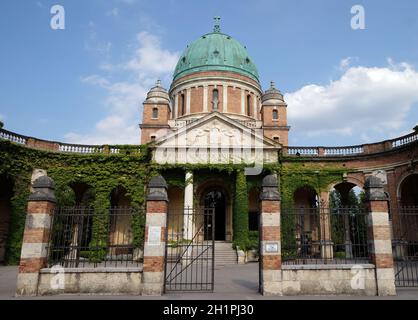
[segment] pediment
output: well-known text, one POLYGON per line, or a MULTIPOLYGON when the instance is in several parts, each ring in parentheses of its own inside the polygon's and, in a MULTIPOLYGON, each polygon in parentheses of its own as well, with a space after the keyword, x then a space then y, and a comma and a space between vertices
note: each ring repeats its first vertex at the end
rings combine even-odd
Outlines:
POLYGON ((249 128, 234 120, 218 112, 214 112, 190 124, 159 139, 156 143, 154 155, 154 160, 159 163, 241 163, 268 162, 277 161, 277 153, 281 146, 263 135, 262 129, 257 129, 249 128))

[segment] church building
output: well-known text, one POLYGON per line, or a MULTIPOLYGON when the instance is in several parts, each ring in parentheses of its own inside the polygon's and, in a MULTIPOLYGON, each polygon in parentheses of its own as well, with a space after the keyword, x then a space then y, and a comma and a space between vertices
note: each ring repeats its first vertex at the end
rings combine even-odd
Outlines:
MULTIPOLYGON (((271 296, 294 295, 395 295, 398 287, 418 287, 418 128, 403 136, 373 143, 350 146, 289 146, 290 125, 287 119, 288 104, 273 80, 268 88, 262 88, 256 65, 246 47, 222 30, 219 18, 215 18, 214 29, 187 45, 176 66, 170 87, 166 89, 158 79, 144 100, 140 139, 136 145, 95 145, 71 144, 25 136, 0 128, 0 263, 19 264, 17 295, 43 295, 75 293, 107 294, 160 295, 173 292, 216 291, 215 273, 225 266, 250 266, 252 279, 260 294, 271 296), (66 286, 51 285, 60 278, 66 286)), ((241 283, 250 279, 238 279, 240 272, 234 272, 228 280, 241 283)))

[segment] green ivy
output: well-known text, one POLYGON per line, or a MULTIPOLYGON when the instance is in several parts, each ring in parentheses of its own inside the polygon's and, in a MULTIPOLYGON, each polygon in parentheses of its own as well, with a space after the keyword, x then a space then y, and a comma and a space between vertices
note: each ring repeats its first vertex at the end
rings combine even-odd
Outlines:
MULTIPOLYGON (((75 204, 74 194, 69 186, 74 183, 85 183, 94 191, 95 197, 92 203, 96 213, 93 225, 93 232, 90 247, 95 249, 95 254, 89 258, 100 260, 105 252, 103 232, 109 222, 105 213, 110 205, 110 196, 113 189, 123 185, 132 201, 131 205, 138 211, 133 220, 134 245, 138 247, 142 246, 144 237, 144 218, 143 209, 145 201, 145 187, 152 176, 163 173, 169 186, 185 187, 184 174, 188 169, 195 172, 194 179, 196 184, 215 176, 222 178, 231 190, 235 189, 233 214, 234 244, 244 248, 250 248, 248 230, 248 190, 254 187, 260 188, 261 177, 246 177, 243 170, 249 165, 239 164, 157 164, 152 161, 150 145, 134 146, 118 146, 120 154, 109 154, 110 146, 105 147, 105 154, 100 153, 86 155, 51 152, 29 148, 4 140, 0 140, 0 174, 7 174, 14 182, 14 194, 11 200, 10 228, 6 248, 7 264, 17 264, 19 260, 26 216, 26 204, 30 191, 31 176, 34 168, 41 168, 47 170, 49 176, 55 181, 56 187, 57 206, 70 206, 75 204)), ((297 188, 308 185, 314 188, 318 194, 328 187, 330 183, 342 181, 343 174, 347 169, 337 165, 322 165, 306 159, 283 158, 277 163, 264 165, 263 175, 276 172, 280 175, 282 202, 285 206, 293 204, 293 195, 297 188)))
POLYGON ((233 232, 234 246, 238 246, 242 250, 246 250, 249 245, 249 234, 248 199, 248 194, 246 177, 244 171, 238 171, 236 175, 235 194, 234 202, 233 219, 233 232))

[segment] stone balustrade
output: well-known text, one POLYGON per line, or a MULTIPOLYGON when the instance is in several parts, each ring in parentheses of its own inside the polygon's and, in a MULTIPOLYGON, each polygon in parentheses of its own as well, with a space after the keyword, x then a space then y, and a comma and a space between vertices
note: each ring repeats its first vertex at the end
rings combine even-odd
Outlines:
MULTIPOLYGON (((418 142, 418 130, 407 135, 393 139, 375 143, 354 146, 332 147, 303 147, 305 146, 295 147, 291 146, 282 148, 283 155, 291 157, 348 157, 386 152, 407 146, 418 142)), ((0 129, 0 140, 7 140, 17 144, 32 148, 55 152, 82 154, 110 154, 112 155, 121 153, 121 146, 70 144, 44 140, 21 135, 4 129, 0 129)), ((195 119, 189 119, 185 120, 170 120, 169 125, 173 127, 180 128, 185 126, 197 120, 195 119)), ((240 123, 250 128, 258 128, 260 125, 259 121, 239 120, 240 123)), ((140 150, 140 145, 131 145, 132 149, 135 149, 135 153, 140 150)))
POLYGON ((0 138, 3 139, 11 141, 16 143, 25 145, 27 141, 27 137, 2 129, 0 129, 0 138))

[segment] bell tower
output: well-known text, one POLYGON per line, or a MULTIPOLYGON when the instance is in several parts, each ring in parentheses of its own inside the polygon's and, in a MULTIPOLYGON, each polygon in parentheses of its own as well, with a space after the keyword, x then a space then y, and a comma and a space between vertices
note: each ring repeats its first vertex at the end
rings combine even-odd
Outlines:
POLYGON ((142 124, 140 125, 141 131, 141 144, 145 144, 157 139, 162 135, 163 129, 169 129, 168 122, 171 116, 171 112, 170 101, 168 93, 166 89, 161 86, 161 82, 162 81, 158 80, 155 86, 148 92, 146 100, 143 103, 143 115, 142 124))
POLYGON ((287 105, 284 100, 282 93, 275 87, 274 81, 271 81, 271 85, 269 89, 262 95, 262 101, 261 114, 263 125, 264 136, 265 136, 279 143, 283 146, 288 146, 288 135, 290 128, 287 124, 287 105))

